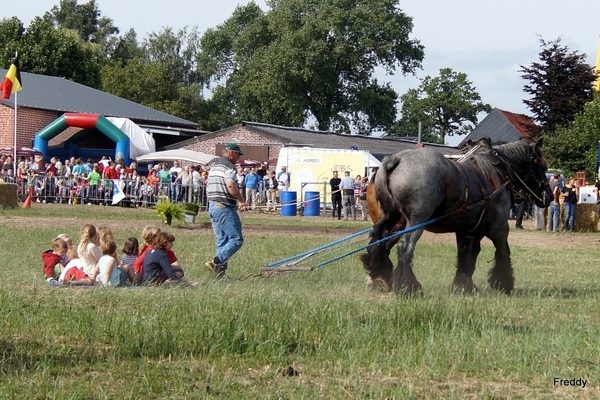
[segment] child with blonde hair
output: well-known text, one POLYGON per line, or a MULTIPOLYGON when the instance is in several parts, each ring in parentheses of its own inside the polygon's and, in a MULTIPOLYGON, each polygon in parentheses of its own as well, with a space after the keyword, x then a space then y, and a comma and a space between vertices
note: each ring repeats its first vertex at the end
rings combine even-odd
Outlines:
MULTIPOLYGON (((114 240, 113 234, 111 229, 105 226, 102 226, 97 229, 98 234, 100 242, 100 243, 105 240, 114 240)), ((115 250, 114 254, 112 254, 113 258, 118 259, 118 256, 116 250, 115 250)))
POLYGON ((165 232, 161 232, 157 236, 150 250, 146 253, 143 264, 143 279, 146 284, 157 285, 169 280, 172 281, 180 281, 184 276, 184 271, 179 268, 173 268, 166 251, 169 247, 170 240, 169 239, 169 234, 165 232))
POLYGON ((116 260, 112 256, 116 249, 116 244, 111 240, 103 240, 100 245, 103 254, 98 263, 98 272, 96 280, 100 285, 107 287, 114 287, 118 286, 122 283, 121 278, 121 270, 117 267, 116 260))
POLYGON ((138 280, 141 282, 143 275, 143 261, 146 253, 151 249, 156 238, 161 231, 159 227, 155 225, 149 225, 143 228, 142 237, 143 243, 140 249, 140 254, 138 258, 134 264, 134 272, 136 276, 136 281, 138 280))
MULTIPOLYGON (((62 239, 66 242, 67 246, 67 249, 70 249, 72 246, 72 239, 70 235, 66 234, 60 234, 56 237, 62 239)), ((67 252, 65 252, 62 257, 61 264, 63 264, 64 267, 68 264, 69 260, 68 255, 67 257, 67 252)))
POLYGON ((63 239, 59 238, 55 238, 52 242, 52 249, 42 252, 43 267, 43 271, 46 276, 46 280, 49 282, 54 280, 58 278, 64 267, 61 263, 62 257, 67 251, 67 243, 63 239))
POLYGON ((58 280, 58 281, 63 283, 63 285, 84 286, 89 286, 93 285, 93 280, 80 269, 81 265, 81 261, 78 257, 77 252, 77 248, 71 245, 67 251, 69 262, 65 267, 58 280))
POLYGON ((89 276, 90 276, 94 281, 98 272, 98 262, 102 256, 102 252, 99 246, 100 243, 98 234, 94 225, 88 224, 83 227, 81 233, 80 242, 77 248, 77 252, 80 260, 81 260, 81 267, 84 273, 89 276))

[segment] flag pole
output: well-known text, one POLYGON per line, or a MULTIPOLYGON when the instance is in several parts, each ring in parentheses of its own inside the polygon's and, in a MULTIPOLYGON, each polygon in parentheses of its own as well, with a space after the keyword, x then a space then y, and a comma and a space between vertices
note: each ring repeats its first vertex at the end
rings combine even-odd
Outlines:
POLYGON ((15 179, 16 179, 17 173, 17 110, 18 96, 18 92, 15 92, 14 109, 14 138, 13 143, 14 141, 13 152, 14 156, 13 157, 13 170, 15 179))

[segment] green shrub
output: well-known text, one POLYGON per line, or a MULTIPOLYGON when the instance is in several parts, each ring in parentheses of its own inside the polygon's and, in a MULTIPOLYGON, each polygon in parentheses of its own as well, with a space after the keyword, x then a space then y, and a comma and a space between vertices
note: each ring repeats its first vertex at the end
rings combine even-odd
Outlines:
POLYGON ((185 211, 181 206, 170 201, 160 200, 156 205, 155 215, 159 215, 167 225, 171 225, 173 218, 180 221, 184 220, 185 211))
POLYGON ((199 205, 195 203, 185 203, 183 206, 185 214, 192 215, 198 215, 199 209, 199 205))

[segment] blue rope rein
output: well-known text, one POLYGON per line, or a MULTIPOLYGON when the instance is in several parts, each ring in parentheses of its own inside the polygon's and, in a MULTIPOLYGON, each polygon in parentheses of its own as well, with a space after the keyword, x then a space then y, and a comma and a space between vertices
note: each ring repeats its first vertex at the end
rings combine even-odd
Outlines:
POLYGON ((328 248, 338 244, 356 237, 367 233, 371 231, 371 227, 362 231, 356 233, 347 237, 343 238, 327 244, 305 252, 285 259, 268 264, 268 268, 273 267, 308 255, 328 248))
POLYGON ((376 241, 367 245, 352 251, 329 260, 321 263, 316 266, 321 267, 328 264, 336 261, 366 249, 391 239, 397 236, 404 235, 402 234, 408 233, 421 228, 437 221, 437 219, 433 219, 426 222, 421 223, 390 235, 376 241))

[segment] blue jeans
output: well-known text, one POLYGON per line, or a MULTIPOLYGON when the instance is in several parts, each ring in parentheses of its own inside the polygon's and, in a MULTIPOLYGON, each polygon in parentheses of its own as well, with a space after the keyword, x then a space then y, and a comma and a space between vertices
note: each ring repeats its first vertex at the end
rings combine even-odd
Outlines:
POLYGON ((551 202, 549 211, 548 222, 548 231, 550 232, 554 231, 557 232, 559 231, 560 211, 560 204, 556 205, 552 202, 551 202))
POLYGON ((568 227, 571 232, 574 230, 575 222, 575 213, 577 205, 577 203, 569 203, 565 202, 564 204, 565 208, 565 213, 564 228, 562 228, 566 231, 568 227))
POLYGON ((235 208, 231 206, 227 206, 214 202, 209 202, 209 213, 217 239, 216 250, 216 255, 222 263, 226 263, 243 245, 242 229, 241 222, 235 208))

